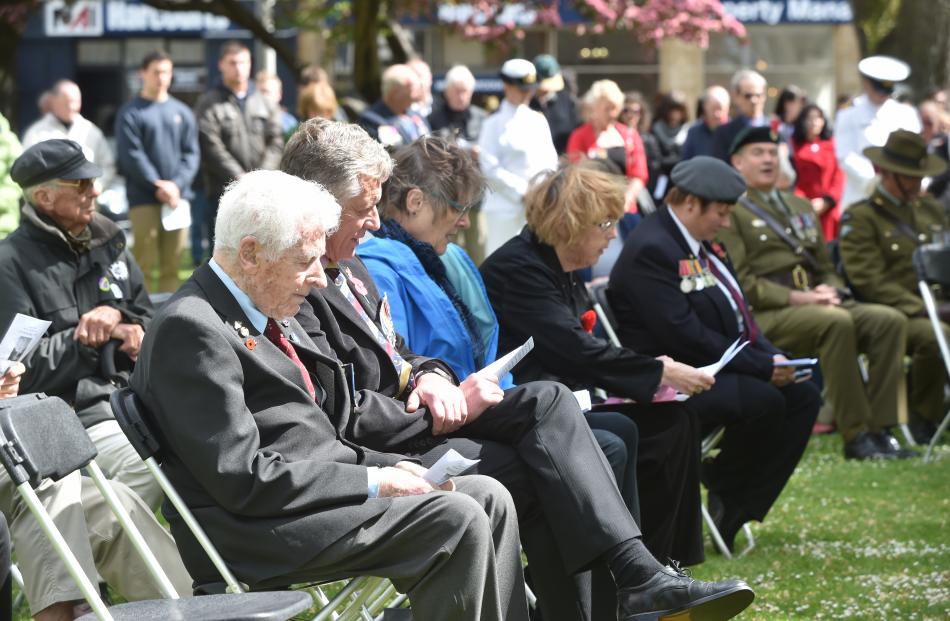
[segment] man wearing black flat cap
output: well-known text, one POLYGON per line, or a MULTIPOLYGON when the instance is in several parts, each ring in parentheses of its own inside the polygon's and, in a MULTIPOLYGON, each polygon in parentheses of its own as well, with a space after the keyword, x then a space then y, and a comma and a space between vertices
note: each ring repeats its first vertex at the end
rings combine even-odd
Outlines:
POLYGON ((141 271, 128 250, 123 232, 113 223, 96 212, 97 187, 94 181, 102 172, 99 166, 87 160, 78 142, 54 138, 31 146, 12 164, 11 177, 23 189, 24 199, 19 227, 0 243, 0 330, 6 330, 17 313, 53 322, 37 349, 23 362, 26 368, 19 387, 22 393, 41 392, 60 397, 72 405, 98 450, 98 462, 111 477, 125 483, 154 508, 162 496, 160 490, 114 420, 108 398, 116 388, 102 372, 101 350, 111 339, 121 341, 115 361, 118 372, 127 373, 138 354, 144 330, 152 314, 141 271))
MULTIPOLYGON (((950 243, 950 226, 940 203, 931 196, 921 194, 921 178, 939 174, 946 169, 946 163, 936 155, 928 154, 924 140, 913 132, 899 130, 892 133, 883 147, 868 147, 863 152, 880 173, 881 181, 869 198, 853 205, 843 216, 840 240, 841 255, 848 278, 861 299, 892 307, 907 317, 907 353, 912 356, 910 406, 910 427, 919 442, 927 443, 944 415, 944 386, 946 378, 935 335, 925 313, 923 301, 918 292, 917 277, 912 260, 914 250, 921 244, 950 243)), ((944 329, 950 339, 947 313, 943 311, 944 329)))
POLYGON ((718 457, 703 465, 702 478, 709 491, 710 511, 727 545, 732 549, 736 535, 746 521, 763 520, 794 470, 804 450, 820 404, 819 392, 811 382, 796 383, 793 369, 777 364, 786 357, 761 332, 727 254, 721 246, 710 242, 729 224, 734 202, 747 190, 744 180, 733 168, 714 157, 698 156, 678 164, 671 173, 672 187, 666 198, 666 206, 640 223, 629 237, 610 275, 608 294, 618 325, 618 334, 623 345, 649 355, 664 354, 696 367, 715 363, 736 339, 749 342, 717 375, 713 388, 686 401, 696 412, 706 435, 718 426, 726 426, 718 457))
POLYGON ((748 195, 740 200, 731 217, 731 226, 719 234, 734 263, 736 271, 762 331, 776 345, 796 357, 817 356, 825 382, 825 391, 845 444, 844 457, 854 459, 908 457, 914 455, 901 447, 887 429, 906 420, 906 405, 902 377, 902 364, 906 321, 899 311, 879 304, 861 304, 854 301, 842 278, 835 271, 816 213, 808 201, 775 188, 778 172, 777 137, 767 128, 752 128, 739 135, 731 147, 732 161, 749 186, 748 195), (865 387, 856 358, 863 352, 869 360, 869 381, 865 387))

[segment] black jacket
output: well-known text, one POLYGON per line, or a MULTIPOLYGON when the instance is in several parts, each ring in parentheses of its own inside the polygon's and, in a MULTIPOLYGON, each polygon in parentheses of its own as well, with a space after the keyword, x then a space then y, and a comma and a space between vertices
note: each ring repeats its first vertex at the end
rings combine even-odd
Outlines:
POLYGON ((113 306, 122 312, 124 322, 147 326, 152 313, 142 274, 126 245, 125 234, 106 218, 96 213, 89 226, 92 236, 88 250, 77 254, 67 242, 63 233, 27 205, 19 227, 0 243, 0 327, 5 332, 16 314, 20 313, 53 322, 40 344, 25 362, 27 369, 20 387, 21 392, 42 392, 60 397, 72 405, 86 428, 113 417, 108 400, 115 387, 100 375, 99 351, 73 340, 74 330, 83 314, 100 305, 113 306))
POLYGON ((662 376, 663 363, 651 357, 641 355, 630 349, 616 347, 606 340, 585 331, 579 317, 592 308, 583 283, 575 274, 563 271, 553 248, 543 243, 526 227, 520 234, 507 242, 487 259, 480 268, 491 303, 500 325, 499 351, 505 352, 520 346, 530 337, 534 338, 534 350, 512 370, 517 383, 538 380, 560 381, 573 389, 600 387, 620 396, 631 398, 641 403, 650 403, 662 376))
POLYGON ((550 127, 553 142, 557 153, 561 155, 565 153, 569 136, 581 123, 578 111, 578 105, 575 99, 567 89, 563 89, 549 100, 542 102, 537 98, 533 98, 530 103, 531 108, 541 112, 545 117, 550 127))
MULTIPOLYGON (((416 412, 406 413, 404 402, 397 399, 405 399, 407 391, 400 394, 399 380, 393 363, 356 311, 332 282, 325 289, 312 289, 296 318, 307 333, 319 346, 325 344, 343 364, 353 365, 354 413, 346 435, 355 442, 381 450, 403 451, 416 449, 414 444, 407 444, 421 434, 430 435, 431 419, 426 408, 419 408, 416 412), (373 416, 362 416, 362 413, 372 411, 373 416)), ((366 285, 367 295, 353 292, 369 317, 378 323, 381 299, 372 278, 359 258, 338 262, 350 269, 353 276, 366 285)), ((439 360, 414 354, 406 346, 403 337, 395 333, 395 348, 412 367, 412 374, 425 369, 440 368, 448 377, 456 378, 451 368, 439 360)))
POLYGON ((482 124, 487 116, 487 111, 477 106, 471 105, 465 110, 460 112, 449 108, 444 96, 441 94, 434 100, 433 109, 427 120, 432 131, 436 132, 446 129, 453 133, 457 131, 457 136, 471 143, 476 144, 480 133, 482 124))
MULTIPOLYGON (((703 366, 717 361, 723 353, 740 335, 736 315, 725 294, 717 287, 707 287, 700 291, 684 293, 680 290, 679 261, 693 257, 686 241, 665 207, 642 221, 629 236, 611 272, 607 295, 618 324, 618 336, 624 345, 652 355, 668 355, 678 361, 695 366, 703 366)), ((772 356, 781 352, 759 333, 756 343, 748 345, 726 366, 726 370, 755 376, 768 382, 772 373, 772 356)), ((727 258, 724 263, 736 275, 727 258)), ((706 252, 713 252, 712 247, 706 244, 706 252)))

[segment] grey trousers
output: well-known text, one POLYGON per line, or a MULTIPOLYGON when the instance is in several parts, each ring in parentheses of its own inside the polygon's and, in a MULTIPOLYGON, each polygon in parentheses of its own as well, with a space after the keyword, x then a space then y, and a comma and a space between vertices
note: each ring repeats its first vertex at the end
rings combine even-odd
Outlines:
POLYGON ((413 617, 417 621, 526 621, 528 617, 518 540, 517 515, 510 495, 502 485, 490 477, 471 475, 456 478, 457 491, 394 498, 390 508, 330 546, 290 575, 279 577, 282 583, 344 578, 359 575, 388 577, 398 590, 409 594, 413 617))
MULTIPOLYGON (((99 574, 130 601, 163 597, 160 591, 123 530, 91 479, 74 472, 57 482, 47 479, 36 489, 36 493, 90 580, 95 583, 99 574)), ((8 521, 18 565, 23 575, 27 600, 33 615, 52 604, 83 599, 82 594, 27 506, 22 500, 5 469, 0 468, 0 510, 8 521)), ((152 512, 135 493, 120 483, 111 480, 112 487, 180 595, 186 597, 191 595, 191 579, 183 565, 173 538, 157 521, 152 512)))

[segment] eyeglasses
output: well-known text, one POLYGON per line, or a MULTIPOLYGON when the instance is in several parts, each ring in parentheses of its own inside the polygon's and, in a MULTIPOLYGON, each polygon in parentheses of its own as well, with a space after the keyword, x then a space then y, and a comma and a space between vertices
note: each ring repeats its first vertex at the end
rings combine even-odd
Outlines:
POLYGON ((78 193, 83 194, 89 191, 93 187, 95 180, 87 178, 73 181, 68 181, 59 179, 55 180, 57 185, 76 188, 78 193))
POLYGON ((742 97, 749 101, 764 98, 764 92, 753 92, 751 93, 742 93, 742 97))
POLYGON ((600 223, 597 225, 600 230, 605 233, 610 231, 617 226, 619 220, 615 219, 611 219, 600 223))
POLYGON ((426 194, 436 199, 443 201, 457 211, 458 215, 455 221, 457 223, 463 219, 467 213, 479 205, 481 201, 481 196, 468 205, 463 205, 454 200, 437 193, 429 192, 425 190, 421 190, 426 194))
POLYGON ((641 115, 642 113, 642 109, 638 107, 636 108, 627 108, 623 110, 624 114, 629 115, 641 115))

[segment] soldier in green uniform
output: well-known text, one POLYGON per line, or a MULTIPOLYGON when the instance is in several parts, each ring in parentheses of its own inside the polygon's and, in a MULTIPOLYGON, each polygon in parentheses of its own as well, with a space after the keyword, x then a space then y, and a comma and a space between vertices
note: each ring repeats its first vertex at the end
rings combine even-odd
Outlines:
MULTIPOLYGON (((923 420, 910 420, 918 440, 929 439, 945 413, 943 407, 945 372, 932 326, 926 316, 911 258, 915 248, 923 243, 948 243, 950 227, 941 204, 930 196, 921 194, 921 178, 942 173, 947 166, 939 157, 927 154, 925 142, 919 135, 908 131, 899 130, 890 134, 884 147, 869 147, 863 151, 880 172, 880 181, 870 197, 849 207, 842 219, 840 246, 845 271, 859 299, 890 306, 907 316, 907 349, 912 358, 910 403, 912 411, 923 420)), ((950 327, 944 322, 944 330, 950 339, 950 327)))
POLYGON ((749 189, 731 214, 731 227, 719 233, 730 255, 757 322, 769 341, 796 357, 818 356, 827 394, 845 442, 845 458, 909 457, 915 453, 902 449, 888 429, 906 417, 906 394, 901 364, 905 345, 907 320, 901 312, 883 305, 856 303, 833 267, 815 211, 808 201, 774 188, 779 173, 777 135, 767 127, 748 128, 738 135, 731 148, 732 163, 743 176, 749 189), (870 382, 865 388, 856 357, 863 351, 870 360, 870 382))

